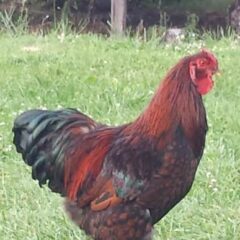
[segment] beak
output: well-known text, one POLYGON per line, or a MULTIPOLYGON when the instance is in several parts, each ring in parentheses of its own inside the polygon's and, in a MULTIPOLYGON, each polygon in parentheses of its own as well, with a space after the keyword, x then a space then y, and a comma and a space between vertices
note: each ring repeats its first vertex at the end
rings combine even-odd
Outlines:
POLYGON ((217 70, 215 74, 216 74, 217 77, 221 76, 221 71, 219 70, 217 70))
POLYGON ((217 70, 216 74, 217 76, 221 76, 222 74, 223 73, 219 70, 217 70))
POLYGON ((216 67, 212 70, 212 74, 217 76, 221 75, 221 73, 218 67, 219 66, 216 67))

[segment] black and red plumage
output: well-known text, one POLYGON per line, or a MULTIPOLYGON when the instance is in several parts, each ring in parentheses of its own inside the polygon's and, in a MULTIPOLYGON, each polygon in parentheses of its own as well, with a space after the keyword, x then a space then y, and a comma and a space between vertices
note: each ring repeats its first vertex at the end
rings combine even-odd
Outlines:
POLYGON ((218 62, 214 55, 208 51, 204 50, 196 54, 181 59, 177 65, 171 69, 163 81, 145 110, 134 122, 117 127, 111 127, 97 123, 87 116, 73 109, 66 109, 55 111, 33 110, 21 114, 15 121, 13 129, 14 135, 14 143, 26 163, 32 167, 32 178, 38 180, 40 185, 48 183, 51 190, 60 194, 66 198, 66 209, 73 221, 82 229, 96 240, 111 239, 120 240, 124 239, 131 240, 152 239, 152 227, 188 193, 192 185, 198 165, 203 153, 207 128, 207 121, 202 96, 211 90, 213 86, 212 76, 218 69, 218 62))

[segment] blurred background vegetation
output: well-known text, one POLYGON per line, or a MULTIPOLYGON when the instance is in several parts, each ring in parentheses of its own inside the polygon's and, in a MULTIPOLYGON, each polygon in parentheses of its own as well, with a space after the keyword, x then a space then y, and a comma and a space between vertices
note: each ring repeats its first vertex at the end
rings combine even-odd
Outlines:
MULTIPOLYGON (((173 10, 177 11, 181 11, 186 10, 199 13, 199 12, 214 11, 226 12, 227 8, 235 1, 233 0, 128 0, 129 4, 133 4, 135 5, 148 7, 151 6, 158 7, 160 6, 164 8, 173 10)), ((10 0, 12 1, 6 0, 0 0, 0 3, 6 3, 11 4, 15 3, 20 4, 27 4, 46 5, 53 4, 54 0, 10 0)), ((110 5, 111 0, 68 0, 71 4, 80 6, 83 4, 90 4, 95 2, 96 5, 103 5, 105 6, 110 5)), ((55 5, 63 5, 67 0, 55 0, 55 5)))
MULTIPOLYGON (((13 28, 9 25, 20 25, 28 25, 31 31, 37 31, 40 29, 47 31, 60 24, 65 27, 68 26, 72 29, 82 32, 81 31, 107 34, 109 33, 110 19, 111 0, 10 0, 0 0, 0 28, 13 28)), ((215 31, 221 29, 225 30, 231 25, 229 19, 229 9, 232 9, 234 4, 240 5, 240 1, 235 0, 128 0, 128 5, 127 26, 132 30, 142 29, 157 26, 184 28, 192 29, 194 28, 215 31)), ((240 22, 240 10, 237 14, 237 18, 240 22)))

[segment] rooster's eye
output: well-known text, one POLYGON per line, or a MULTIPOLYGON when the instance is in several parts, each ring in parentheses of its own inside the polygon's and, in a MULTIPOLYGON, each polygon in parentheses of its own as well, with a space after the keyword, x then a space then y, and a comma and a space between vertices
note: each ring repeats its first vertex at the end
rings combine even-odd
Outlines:
POLYGON ((205 65, 206 63, 206 61, 204 60, 200 60, 199 64, 200 62, 200 65, 205 65))

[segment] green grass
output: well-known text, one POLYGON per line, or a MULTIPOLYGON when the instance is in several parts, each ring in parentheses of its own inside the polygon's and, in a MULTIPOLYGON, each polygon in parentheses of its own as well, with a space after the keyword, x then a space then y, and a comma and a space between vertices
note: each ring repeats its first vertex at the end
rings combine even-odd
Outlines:
POLYGON ((212 50, 218 57, 222 75, 216 79, 216 85, 213 91, 204 97, 208 116, 209 128, 205 153, 197 173, 196 179, 190 194, 159 223, 155 227, 155 240, 240 240, 240 146, 240 47, 238 42, 231 39, 224 38, 217 42, 208 37, 204 42, 184 43, 180 46, 174 47, 159 45, 157 40, 144 43, 134 39, 105 39, 95 36, 67 36, 62 43, 55 34, 44 37, 24 36, 12 38, 6 35, 0 35, 0 173, 0 240, 45 240, 62 239, 67 240, 88 239, 66 216, 62 207, 62 199, 57 195, 52 193, 46 188, 41 189, 31 178, 31 171, 22 161, 20 155, 16 154, 12 144, 12 136, 11 129, 14 119, 18 113, 31 108, 45 107, 51 109, 62 107, 75 107, 90 115, 99 121, 114 125, 127 122, 133 119, 140 113, 151 97, 160 80, 169 68, 181 57, 189 53, 193 53, 204 46, 212 50), (31 47, 31 51, 27 51, 31 47))

